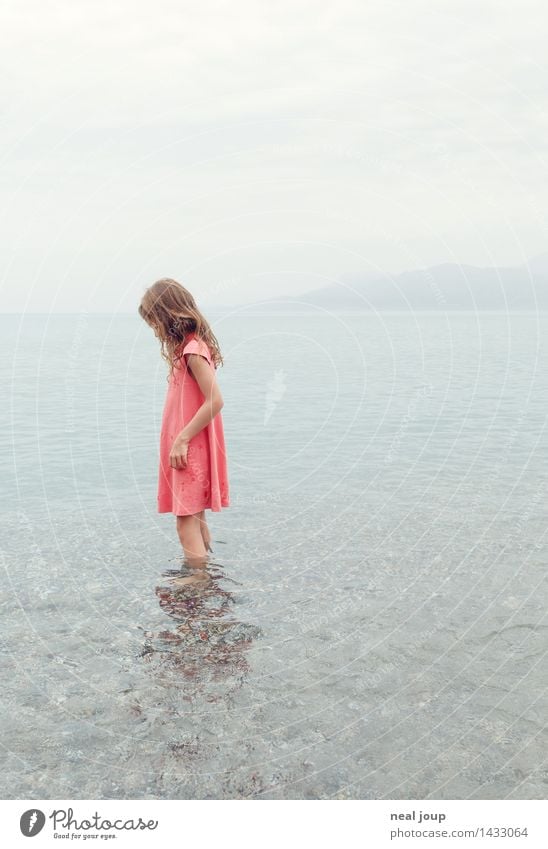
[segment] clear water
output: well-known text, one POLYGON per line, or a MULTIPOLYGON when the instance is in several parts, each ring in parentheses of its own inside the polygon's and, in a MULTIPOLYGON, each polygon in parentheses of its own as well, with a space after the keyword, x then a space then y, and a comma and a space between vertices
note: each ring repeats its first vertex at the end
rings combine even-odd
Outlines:
POLYGON ((2 798, 546 798, 546 646, 548 314, 328 315, 302 317, 220 316, 214 324, 226 361, 217 374, 223 394, 232 506, 219 514, 208 513, 213 538, 209 582, 201 587, 176 587, 173 578, 185 571, 173 516, 156 512, 157 445, 166 381, 156 339, 137 316, 1 316, 4 398, 2 431, 2 798))

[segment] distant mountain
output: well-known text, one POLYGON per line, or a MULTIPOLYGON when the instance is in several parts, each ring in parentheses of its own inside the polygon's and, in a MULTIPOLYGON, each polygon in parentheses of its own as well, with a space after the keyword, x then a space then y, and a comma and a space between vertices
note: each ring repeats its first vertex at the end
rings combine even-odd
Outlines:
POLYGON ((479 267, 449 263, 397 274, 384 273, 374 274, 347 273, 341 275, 336 283, 295 296, 276 297, 251 304, 266 312, 306 312, 317 307, 332 311, 365 310, 393 311, 420 310, 452 311, 465 310, 548 310, 548 253, 544 253, 517 267, 479 267))

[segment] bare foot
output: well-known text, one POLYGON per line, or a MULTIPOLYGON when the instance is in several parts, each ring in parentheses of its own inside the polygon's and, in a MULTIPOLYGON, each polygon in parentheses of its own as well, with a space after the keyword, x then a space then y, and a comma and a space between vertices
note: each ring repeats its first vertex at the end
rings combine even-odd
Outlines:
POLYGON ((183 564, 191 568, 202 569, 206 568, 208 563, 208 558, 207 551, 205 555, 192 555, 187 552, 184 558, 183 564))
POLYGON ((197 570, 195 574, 190 576, 173 578, 168 581, 176 586, 185 586, 190 584, 199 583, 203 584, 209 582, 211 579, 210 575, 204 570, 197 570))

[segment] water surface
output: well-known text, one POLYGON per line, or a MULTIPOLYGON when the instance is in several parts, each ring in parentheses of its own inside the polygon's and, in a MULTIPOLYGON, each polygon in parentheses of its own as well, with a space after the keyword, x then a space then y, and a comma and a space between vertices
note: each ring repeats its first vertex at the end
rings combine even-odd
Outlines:
POLYGON ((226 361, 218 376, 223 394, 232 506, 219 514, 208 513, 213 536, 209 581, 199 586, 178 586, 174 579, 186 575, 172 515, 156 513, 157 444, 167 377, 154 336, 137 316, 1 316, 1 376, 6 400, 2 430, 2 534, 3 798, 546 798, 546 523, 548 371, 547 314, 318 315, 309 316, 218 316, 214 325, 226 361))

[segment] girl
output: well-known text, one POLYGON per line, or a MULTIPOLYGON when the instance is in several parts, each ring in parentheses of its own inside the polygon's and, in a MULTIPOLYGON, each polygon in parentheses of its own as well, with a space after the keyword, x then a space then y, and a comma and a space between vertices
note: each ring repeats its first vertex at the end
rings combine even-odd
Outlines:
POLYGON ((188 565, 203 566, 207 559, 207 550, 211 551, 209 530, 205 515, 205 508, 218 512, 229 505, 228 477, 223 424, 220 411, 224 404, 215 374, 216 367, 224 362, 216 338, 189 291, 172 279, 162 278, 145 291, 138 309, 139 314, 153 329, 161 344, 161 354, 169 366, 168 385, 161 426, 157 508, 159 513, 172 512, 177 516, 177 531, 188 565))

